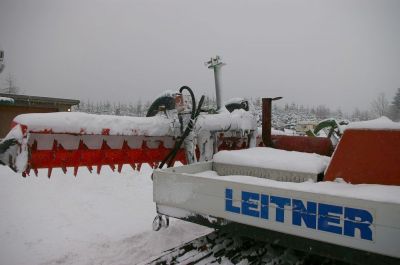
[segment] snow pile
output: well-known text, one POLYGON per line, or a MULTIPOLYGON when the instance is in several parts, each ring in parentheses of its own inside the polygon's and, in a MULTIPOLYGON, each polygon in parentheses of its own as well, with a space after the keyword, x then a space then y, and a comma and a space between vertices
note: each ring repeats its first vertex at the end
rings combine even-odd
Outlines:
POLYGON ((0 97, 0 103, 11 104, 15 103, 14 102, 14 99, 6 97, 0 97))
POLYGON ((40 113, 24 114, 17 116, 14 120, 14 122, 27 126, 29 132, 51 131, 55 133, 97 134, 102 134, 106 132, 111 135, 130 135, 153 136, 160 136, 173 135, 173 127, 170 119, 161 116, 149 117, 136 117, 105 115, 99 115, 75 112, 59 112, 55 113, 40 113))
MULTIPOLYGON (((91 114, 75 112, 59 112, 55 113, 41 113, 23 114, 16 117, 13 122, 27 126, 29 132, 39 132, 50 131, 54 133, 94 134, 127 135, 158 136, 175 135, 173 120, 162 116, 148 117, 135 117, 91 114)), ((256 129, 256 122, 254 116, 250 113, 243 110, 236 110, 230 114, 229 112, 212 115, 199 115, 196 125, 196 131, 252 130, 256 129)))
POLYGON ((0 210, 1 214, 0 223, 0 264, 34 265, 39 264, 136 264, 155 256, 168 249, 213 231, 207 228, 178 220, 171 220, 170 228, 152 232, 152 221, 156 215, 155 206, 152 199, 153 191, 151 177, 152 169, 144 164, 140 173, 124 166, 121 174, 111 171, 108 167, 104 167, 100 175, 91 174, 83 167, 79 172, 78 177, 74 177, 71 169, 65 176, 61 170, 54 169, 50 181, 46 176, 46 170, 39 170, 39 178, 33 177, 22 178, 20 174, 12 172, 9 168, 0 166, 0 210))
POLYGON ((235 135, 236 137, 238 132, 242 136, 248 133, 250 134, 251 138, 250 142, 255 144, 255 140, 257 127, 256 118, 253 114, 242 109, 232 111, 232 113, 226 110, 218 114, 208 115, 200 115, 197 119, 194 130, 195 134, 197 134, 197 143, 200 153, 200 157, 199 161, 207 161, 212 159, 214 153, 215 137, 215 133, 219 132, 224 133, 229 131, 235 135))
POLYGON ((230 113, 227 111, 222 113, 210 115, 200 115, 197 120, 195 127, 195 132, 208 131, 216 131, 239 130, 256 130, 257 126, 256 120, 253 114, 242 109, 238 109, 230 113))
POLYGON ((348 129, 363 129, 374 130, 385 129, 396 130, 400 130, 400 122, 394 122, 388 118, 384 116, 381 117, 373 120, 356 122, 351 123, 345 128, 348 129))
POLYGON ((222 151, 215 154, 213 159, 215 163, 219 163, 264 168, 274 169, 317 174, 323 172, 328 165, 330 160, 329 157, 314 154, 292 151, 288 151, 264 147, 258 147, 242 150, 226 151, 222 151))
POLYGON ((209 178, 234 182, 255 185, 271 188, 277 188, 281 189, 315 193, 318 194, 323 194, 332 195, 350 198, 362 199, 383 202, 400 203, 400 186, 371 184, 352 184, 341 181, 335 182, 328 181, 318 182, 308 181, 300 183, 290 182, 285 182, 262 178, 257 178, 249 176, 232 175, 224 176, 220 176, 214 171, 206 171, 201 173, 193 174, 199 177, 209 178))

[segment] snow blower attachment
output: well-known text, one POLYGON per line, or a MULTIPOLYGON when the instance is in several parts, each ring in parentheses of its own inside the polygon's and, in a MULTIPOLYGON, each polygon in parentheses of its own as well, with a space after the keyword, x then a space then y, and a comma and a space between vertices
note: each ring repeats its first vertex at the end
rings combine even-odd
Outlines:
MULTIPOLYGON (((103 115, 95 115, 80 113, 47 113, 45 114, 28 114, 18 116, 14 121, 18 123, 0 145, 6 150, 0 156, 1 163, 9 165, 15 171, 23 172, 24 176, 29 174, 32 169, 37 176, 38 169, 47 168, 49 178, 53 168, 61 168, 65 173, 68 167, 72 167, 76 176, 79 167, 87 167, 91 172, 96 165, 99 174, 103 165, 107 165, 114 169, 121 171, 123 164, 131 165, 134 169, 140 169, 142 163, 148 163, 154 167, 170 152, 175 142, 174 132, 171 128, 170 120, 163 117, 141 118, 125 117, 121 118, 103 115)), ((175 157, 175 161, 187 162, 182 149, 175 157)))
POLYGON ((211 159, 213 154, 219 150, 248 148, 251 142, 255 145, 256 133, 256 121, 253 114, 242 109, 211 115, 207 113, 201 113, 201 107, 205 97, 201 97, 198 106, 193 93, 189 87, 184 86, 177 93, 166 93, 153 103, 146 117, 129 117, 68 112, 64 113, 43 113, 18 115, 14 120, 13 128, 0 145, 0 163, 26 175, 32 171, 37 175, 39 169, 48 169, 48 178, 54 168, 61 168, 65 173, 68 168, 73 168, 73 172, 76 176, 80 167, 86 167, 91 172, 95 169, 99 174, 103 165, 121 171, 123 165, 129 165, 135 169, 139 169, 143 163, 148 163, 154 168, 161 167, 165 164, 171 167, 176 160, 184 164, 211 159), (183 91, 189 91, 191 104, 184 102, 182 95, 183 91))

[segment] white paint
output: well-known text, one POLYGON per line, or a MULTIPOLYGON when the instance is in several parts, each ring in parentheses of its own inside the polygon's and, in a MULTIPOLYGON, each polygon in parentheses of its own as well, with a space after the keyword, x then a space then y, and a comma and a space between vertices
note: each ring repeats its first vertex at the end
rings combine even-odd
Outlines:
MULTIPOLYGON (((310 182, 300 183, 280 182, 248 176, 218 176, 213 172, 204 172, 212 169, 212 163, 208 162, 181 167, 177 170, 165 170, 157 171, 154 175, 154 199, 157 204, 166 205, 199 214, 222 218, 231 221, 302 237, 313 239, 338 245, 381 254, 399 258, 400 248, 397 243, 400 236, 400 187, 367 184, 361 185, 353 185, 345 183, 329 182, 314 183, 310 182), (293 225, 290 221, 292 206, 284 206, 285 218, 284 223, 275 221, 274 210, 268 220, 243 214, 226 211, 225 191, 228 187, 234 191, 232 201, 233 205, 241 205, 241 191, 302 200, 366 210, 373 216, 373 223, 371 227, 373 235, 373 240, 361 240, 357 235, 353 237, 300 226, 293 225), (168 200, 158 197, 159 192, 169 185, 170 182, 192 183, 193 196, 179 203, 174 203, 174 199, 168 200)), ((341 224, 345 217, 340 216, 341 224)), ((256 210, 261 206, 258 202, 256 210)))
POLYGON ((257 185, 261 187, 276 188, 297 191, 314 193, 315 194, 340 196, 342 197, 369 200, 379 202, 395 203, 400 204, 400 186, 371 184, 353 184, 347 183, 342 179, 332 181, 314 182, 310 180, 305 182, 298 183, 292 182, 285 182, 268 179, 249 176, 232 175, 228 176, 220 176, 214 171, 209 170, 192 175, 203 178, 225 180, 231 182, 257 185))

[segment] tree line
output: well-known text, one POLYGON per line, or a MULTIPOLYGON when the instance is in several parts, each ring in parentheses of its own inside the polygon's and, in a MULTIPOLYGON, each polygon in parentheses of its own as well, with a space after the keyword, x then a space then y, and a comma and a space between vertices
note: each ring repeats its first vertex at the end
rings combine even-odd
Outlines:
MULTIPOLYGON (((362 121, 374 119, 383 116, 387 117, 394 121, 400 121, 400 88, 398 88, 396 93, 392 100, 390 101, 387 99, 384 93, 379 93, 376 98, 372 101, 370 105, 370 109, 366 110, 361 110, 357 107, 350 113, 345 112, 338 108, 336 110, 332 110, 328 107, 324 105, 310 106, 299 105, 295 103, 290 104, 286 103, 283 107, 276 104, 273 105, 273 112, 285 112, 304 113, 312 115, 316 115, 315 116, 317 120, 322 120, 328 118, 346 119, 352 121, 362 121)), ((252 102, 256 108, 261 109, 261 98, 257 98, 252 102)))
MULTIPOLYGON (((400 88, 398 88, 395 97, 390 101, 387 99, 384 93, 380 93, 371 103, 371 108, 368 110, 360 110, 359 108, 355 108, 352 113, 343 112, 340 108, 333 110, 324 105, 311 106, 306 106, 293 103, 282 106, 275 104, 273 106, 273 113, 296 113, 303 114, 306 116, 313 117, 317 120, 322 120, 328 118, 347 119, 351 121, 361 121, 373 119, 382 116, 386 116, 395 121, 400 121, 400 88)), ((141 117, 145 116, 152 102, 150 101, 144 102, 140 99, 133 103, 118 103, 107 101, 91 101, 89 100, 83 101, 77 106, 73 108, 73 111, 83 112, 95 114, 105 114, 123 116, 134 116, 141 117)), ((215 108, 216 104, 215 98, 206 96, 203 106, 207 109, 215 108)), ((248 99, 253 105, 258 113, 261 111, 261 98, 257 98, 253 99, 248 99)))
MULTIPOLYGON (((360 121, 372 119, 383 116, 387 116, 394 121, 400 121, 400 88, 398 88, 395 95, 392 100, 388 100, 384 93, 379 93, 372 102, 369 110, 360 110, 359 108, 355 108, 352 113, 343 112, 340 108, 333 110, 326 106, 322 105, 307 107, 293 103, 289 104, 285 104, 283 108, 274 104, 274 112, 281 111, 287 112, 308 113, 315 116, 317 120, 320 120, 332 117, 339 119, 347 119, 351 121, 360 121)), ((136 116, 141 117, 145 116, 152 102, 149 101, 143 102, 139 99, 137 102, 127 104, 104 101, 94 102, 89 100, 83 101, 77 106, 72 109, 75 111, 97 114, 105 114, 127 116, 136 116)), ((5 79, 5 87, 0 88, 0 92, 11 94, 19 94, 21 90, 16 84, 15 78, 9 73, 5 79)), ((206 96, 203 106, 206 108, 211 109, 216 107, 215 98, 206 96)), ((261 108, 261 98, 256 98, 254 99, 249 99, 259 111, 261 108)))

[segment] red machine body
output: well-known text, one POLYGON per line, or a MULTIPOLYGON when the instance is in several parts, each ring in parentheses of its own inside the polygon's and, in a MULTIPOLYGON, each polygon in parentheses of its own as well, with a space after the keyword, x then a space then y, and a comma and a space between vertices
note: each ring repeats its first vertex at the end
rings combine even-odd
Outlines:
POLYGON ((337 178, 341 178, 353 184, 361 184, 365 183, 370 184, 400 185, 400 130, 381 129, 377 130, 365 129, 347 129, 341 139, 340 143, 337 147, 325 174, 325 180, 331 181, 337 178))

